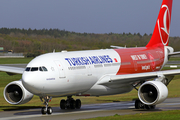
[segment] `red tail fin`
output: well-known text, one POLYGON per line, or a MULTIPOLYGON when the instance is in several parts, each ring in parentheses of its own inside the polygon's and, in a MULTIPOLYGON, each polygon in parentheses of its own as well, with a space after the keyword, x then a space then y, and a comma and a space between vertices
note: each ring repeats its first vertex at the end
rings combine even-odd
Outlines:
POLYGON ((150 41, 149 42, 146 47, 150 47, 156 45, 162 45, 167 46, 169 42, 170 25, 171 20, 171 16, 172 6, 173 0, 163 0, 160 10, 156 23, 153 34, 150 41))

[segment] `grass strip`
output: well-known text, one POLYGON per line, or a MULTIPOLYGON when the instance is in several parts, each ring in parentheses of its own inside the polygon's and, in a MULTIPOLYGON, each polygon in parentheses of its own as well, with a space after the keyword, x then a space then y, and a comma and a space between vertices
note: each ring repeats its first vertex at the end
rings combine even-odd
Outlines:
POLYGON ((180 118, 180 110, 173 110, 169 111, 162 111, 158 112, 144 113, 140 113, 132 115, 121 115, 115 114, 114 116, 102 117, 93 118, 87 119, 85 120, 179 120, 180 118))

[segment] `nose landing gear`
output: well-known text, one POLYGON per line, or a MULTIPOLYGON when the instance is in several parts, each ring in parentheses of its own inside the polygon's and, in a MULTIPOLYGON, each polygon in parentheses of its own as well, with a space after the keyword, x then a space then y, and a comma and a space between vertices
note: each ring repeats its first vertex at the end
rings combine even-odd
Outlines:
POLYGON ((41 109, 41 113, 44 115, 45 114, 52 114, 52 112, 53 112, 51 107, 48 107, 48 103, 51 101, 52 97, 47 96, 43 98, 40 98, 42 102, 44 98, 44 103, 42 103, 46 106, 41 109))
MULTIPOLYGON (((69 96, 68 95, 67 100, 62 99, 60 102, 60 108, 63 109, 80 109, 81 107, 81 100, 79 99, 74 100, 72 97, 73 96, 69 96)), ((51 101, 52 97, 47 96, 45 97, 40 97, 41 101, 45 103, 42 103, 46 106, 44 107, 42 107, 41 112, 43 115, 47 114, 51 115, 49 114, 52 114, 53 111, 51 107, 48 107, 48 103, 51 101)))
POLYGON ((80 109, 81 107, 81 103, 80 99, 76 99, 75 101, 72 97, 73 96, 69 96, 68 95, 67 100, 62 99, 60 102, 60 108, 63 109, 80 109))

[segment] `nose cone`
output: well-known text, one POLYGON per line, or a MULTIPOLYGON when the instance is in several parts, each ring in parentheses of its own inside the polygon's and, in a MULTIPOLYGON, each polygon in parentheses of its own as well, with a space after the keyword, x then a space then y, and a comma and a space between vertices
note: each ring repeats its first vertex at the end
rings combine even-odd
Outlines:
POLYGON ((41 92, 36 88, 38 88, 37 85, 37 81, 35 75, 31 73, 25 72, 24 72, 22 76, 22 83, 25 88, 30 92, 34 94, 38 94, 41 92))

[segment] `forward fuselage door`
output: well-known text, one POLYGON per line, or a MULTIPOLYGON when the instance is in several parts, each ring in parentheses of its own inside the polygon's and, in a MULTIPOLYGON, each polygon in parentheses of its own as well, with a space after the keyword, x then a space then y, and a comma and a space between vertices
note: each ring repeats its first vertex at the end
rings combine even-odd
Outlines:
POLYGON ((64 64, 60 64, 62 63, 58 60, 54 61, 58 69, 59 73, 59 78, 65 78, 66 76, 65 75, 65 71, 63 65, 64 64))
POLYGON ((86 75, 91 76, 92 76, 91 66, 89 65, 88 64, 87 69, 88 74, 86 75))

